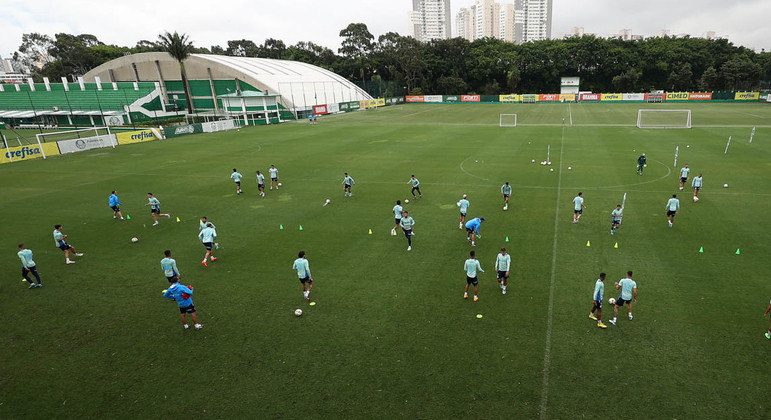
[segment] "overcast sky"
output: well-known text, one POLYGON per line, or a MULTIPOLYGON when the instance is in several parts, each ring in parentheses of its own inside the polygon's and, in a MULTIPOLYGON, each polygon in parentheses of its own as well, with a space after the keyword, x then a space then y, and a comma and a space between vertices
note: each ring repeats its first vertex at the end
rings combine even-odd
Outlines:
MULTIPOLYGON (((23 33, 38 32, 53 35, 58 32, 93 34, 105 43, 132 46, 141 39, 155 40, 162 30, 176 30, 188 33, 197 46, 225 45, 227 40, 247 38, 259 44, 267 37, 282 39, 290 45, 300 41, 311 41, 335 49, 339 47, 339 31, 351 22, 364 22, 375 36, 391 31, 408 34, 408 16, 412 0, 220 0, 216 1, 146 0, 117 1, 111 0, 0 0, 0 55, 7 58, 19 47, 23 33)), ((707 31, 714 31, 734 43, 756 49, 771 50, 771 0, 554 0, 553 36, 569 32, 572 26, 584 27, 585 31, 603 36, 616 33, 623 28, 630 28, 634 33, 648 36, 657 34, 660 29, 669 29, 673 35, 683 33, 700 36, 707 31)), ((454 34, 454 16, 459 8, 472 4, 475 0, 452 0, 454 34)))

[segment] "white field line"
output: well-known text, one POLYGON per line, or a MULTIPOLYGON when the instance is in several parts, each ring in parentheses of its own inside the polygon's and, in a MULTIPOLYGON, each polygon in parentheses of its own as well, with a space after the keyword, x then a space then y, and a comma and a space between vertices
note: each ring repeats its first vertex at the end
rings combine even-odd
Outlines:
POLYGON ((573 126, 573 122, 572 113, 571 105, 572 104, 568 103, 569 115, 569 121, 571 126, 573 126))

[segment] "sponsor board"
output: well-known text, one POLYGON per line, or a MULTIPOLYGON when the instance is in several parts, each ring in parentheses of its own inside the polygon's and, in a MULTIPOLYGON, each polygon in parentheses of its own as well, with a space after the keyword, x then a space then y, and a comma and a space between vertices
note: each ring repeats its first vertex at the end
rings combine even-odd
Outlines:
POLYGON ((505 102, 503 103, 512 102, 520 102, 522 99, 521 95, 514 94, 511 94, 507 95, 499 95, 499 102, 505 102))
POLYGON ((327 104, 327 110, 329 114, 332 114, 340 112, 339 105, 338 103, 327 104))
POLYGON ((79 152, 87 150, 102 148, 113 147, 118 144, 115 134, 111 134, 107 135, 103 135, 87 137, 77 139, 63 140, 57 142, 58 147, 61 154, 79 152))
POLYGON ((114 115, 112 116, 105 116, 104 119, 106 125, 111 126, 119 126, 124 125, 124 120, 122 115, 114 115))
POLYGON ((2 150, 2 154, 0 156, 0 163, 6 163, 39 158, 43 157, 44 152, 46 157, 60 154, 56 143, 44 143, 41 145, 31 145, 11 147, 2 150))
POLYGON ((689 93, 687 92, 666 92, 665 95, 664 100, 669 101, 677 101, 688 100, 689 98, 689 93))
POLYGON ((602 94, 601 95, 601 101, 619 101, 623 100, 623 94, 619 93, 604 93, 602 94))
POLYGON ((553 101, 558 101, 559 99, 559 95, 557 94, 541 94, 539 95, 538 96, 538 101, 548 102, 553 101))
MULTIPOLYGON (((119 144, 129 144, 143 142, 148 141, 157 140, 158 138, 154 132, 154 130, 149 129, 145 130, 141 130, 119 133, 115 134, 119 144)), ((176 129, 180 129, 186 126, 180 126, 178 127, 173 127, 176 129)), ((175 135, 181 135, 176 132, 175 131, 175 135)))
MULTIPOLYGON (((386 106, 386 103, 385 98, 377 98, 376 101, 376 105, 379 106, 386 106)), ((332 112, 331 109, 330 112, 332 112)))
POLYGON ((405 97, 392 97, 390 98, 386 98, 385 101, 388 104, 400 104, 405 102, 405 97))
POLYGON ((601 99, 601 94, 591 93, 584 93, 580 94, 580 100, 583 101, 600 101, 601 99))
POLYGON ((230 119, 226 120, 222 120, 207 122, 201 124, 203 132, 213 132, 230 130, 236 128, 235 121, 236 120, 230 119))
POLYGON ((761 93, 757 92, 736 92, 735 95, 734 99, 737 100, 758 100, 761 93))
POLYGON ((444 101, 442 95, 424 95, 424 102, 436 103, 440 103, 444 101))
POLYGON ((522 97, 522 101, 525 102, 534 103, 538 101, 538 94, 523 94, 522 97))
POLYGON ((424 102, 424 97, 422 96, 406 96, 406 102, 424 102))
POLYGON ((562 102, 575 102, 576 100, 576 94, 571 93, 569 94, 560 94, 559 96, 559 100, 562 102))
POLYGON ((622 100, 625 101, 645 101, 646 97, 645 93, 625 93, 623 94, 622 95, 622 100))
POLYGON ((688 94, 688 100, 711 100, 712 98, 712 92, 704 93, 693 92, 688 94))
POLYGON ((324 115, 328 113, 327 106, 328 105, 315 105, 317 106, 313 106, 313 110, 314 114, 319 115, 324 115))
POLYGON ((460 96, 458 95, 445 95, 443 99, 444 102, 456 103, 461 101, 460 96))
POLYGON ((480 102, 481 100, 481 96, 479 95, 461 95, 461 102, 480 102))
MULTIPOLYGON (((165 136, 166 138, 192 134, 202 132, 202 124, 188 124, 186 125, 165 127, 164 130, 165 136)), ((127 144, 120 141, 120 133, 118 136, 119 144, 127 144)))

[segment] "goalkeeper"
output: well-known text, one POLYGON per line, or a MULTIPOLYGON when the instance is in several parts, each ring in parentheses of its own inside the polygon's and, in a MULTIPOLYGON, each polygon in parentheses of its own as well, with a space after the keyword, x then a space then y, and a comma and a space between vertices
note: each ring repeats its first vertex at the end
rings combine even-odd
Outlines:
POLYGON ((645 154, 643 152, 639 158, 638 156, 637 163, 638 164, 636 173, 642 176, 644 168, 647 166, 647 160, 645 154))

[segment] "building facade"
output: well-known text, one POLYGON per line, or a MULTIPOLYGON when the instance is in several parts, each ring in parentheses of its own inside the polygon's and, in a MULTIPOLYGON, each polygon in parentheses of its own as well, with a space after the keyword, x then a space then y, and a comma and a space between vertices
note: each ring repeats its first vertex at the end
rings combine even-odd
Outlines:
POLYGON ((523 42, 537 41, 551 38, 552 30, 552 18, 553 0, 523 0, 523 6, 525 17, 523 35, 523 42))
POLYGON ((450 0, 413 0, 413 9, 410 13, 411 35, 416 39, 423 42, 427 42, 436 39, 447 39, 451 37, 451 9, 450 0))
POLYGON ((492 0, 476 0, 475 4, 468 8, 461 8, 456 17, 456 21, 458 36, 471 41, 482 38, 491 37, 506 41, 519 43, 547 39, 551 38, 552 0, 516 0, 512 3, 499 3, 492 0))

